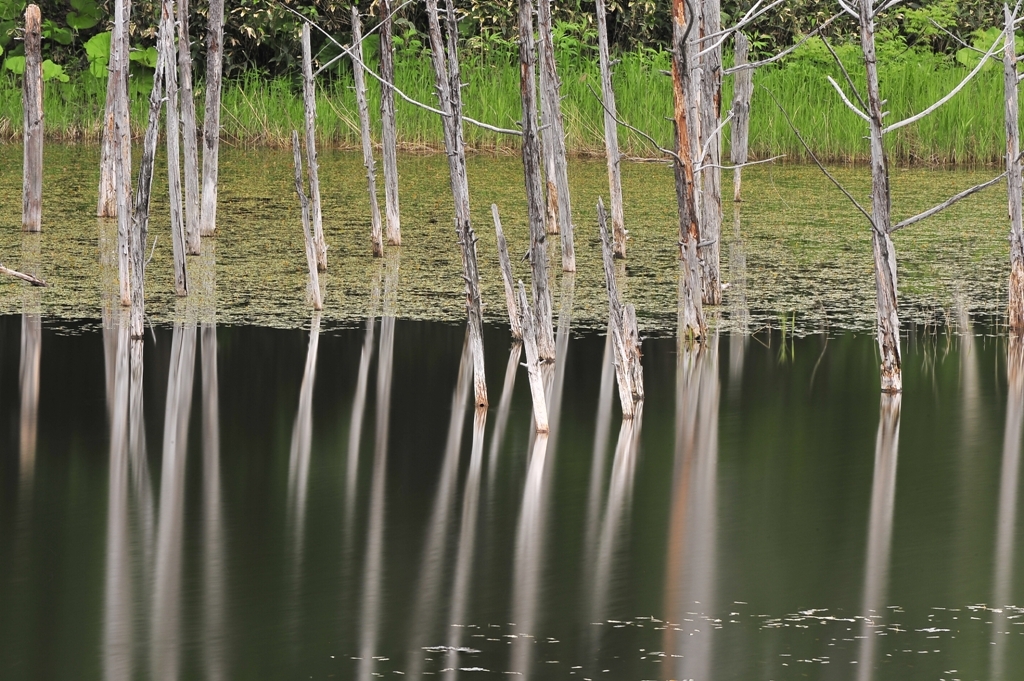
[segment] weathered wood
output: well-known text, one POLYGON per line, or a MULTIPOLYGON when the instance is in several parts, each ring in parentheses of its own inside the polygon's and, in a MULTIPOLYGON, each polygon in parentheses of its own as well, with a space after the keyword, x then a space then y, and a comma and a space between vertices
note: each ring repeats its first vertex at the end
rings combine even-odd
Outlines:
MULTIPOLYGON (((560 82, 554 53, 551 10, 551 0, 538 0, 538 17, 541 87, 543 91, 542 100, 546 113, 545 147, 549 149, 553 161, 554 183, 557 199, 557 213, 562 250, 562 269, 566 272, 576 272, 575 253, 564 128, 561 106, 560 82)), ((549 198, 550 202, 551 180, 549 176, 549 198)))
POLYGON ((309 180, 311 222, 317 261, 317 266, 320 271, 327 271, 327 246, 323 235, 320 188, 318 173, 318 161, 316 149, 316 110, 315 85, 313 77, 309 22, 304 22, 301 35, 302 49, 303 96, 305 130, 305 142, 307 169, 309 180))
POLYGON ((495 225, 497 246, 500 268, 504 287, 512 337, 516 339, 523 339, 523 334, 519 311, 517 306, 515 289, 510 259, 508 253, 507 244, 501 223, 497 204, 492 204, 491 209, 495 225))
POLYGON ((47 283, 33 275, 20 272, 6 267, 0 262, 0 274, 11 276, 27 282, 33 286, 40 287, 46 287, 47 283))
POLYGON ((627 249, 627 232, 624 225, 624 217, 621 182, 620 157, 616 119, 617 111, 611 72, 606 13, 604 0, 596 0, 596 11, 602 96, 604 112, 604 122, 605 144, 610 194, 610 204, 615 258, 625 258, 627 249))
POLYGON ((623 419, 633 418, 635 404, 632 365, 625 337, 625 313, 618 293, 614 269, 614 260, 612 240, 607 227, 607 221, 603 200, 599 198, 597 206, 598 221, 602 246, 602 258, 604 275, 609 303, 609 330, 611 337, 613 363, 615 370, 623 419))
MULTIPOLYGON (((164 77, 167 71, 167 53, 163 50, 158 50, 153 86, 150 96, 147 126, 143 144, 143 152, 139 168, 139 174, 133 208, 129 242, 132 266, 131 279, 131 299, 130 332, 133 339, 141 339, 144 335, 145 300, 144 293, 144 273, 146 265, 146 248, 154 163, 158 139, 160 114, 164 96, 164 77)), ((161 31, 165 30, 161 21, 161 31)))
POLYGON ((482 304, 480 296, 475 237, 471 226, 469 194, 462 123, 461 80, 457 49, 458 29, 453 5, 449 2, 446 8, 446 40, 442 39, 437 0, 427 0, 427 10, 432 59, 436 88, 442 113, 442 124, 450 173, 450 181, 454 204, 456 234, 462 253, 463 275, 465 281, 470 334, 470 343, 473 360, 476 407, 487 407, 482 334, 482 304))
POLYGON ((319 284, 316 256, 316 249, 312 233, 310 217, 310 202, 303 187, 302 168, 302 161, 297 130, 293 132, 292 140, 295 183, 295 188, 300 202, 304 237, 305 250, 310 279, 310 289, 314 310, 322 310, 322 301, 319 284))
POLYGON ((540 358, 536 341, 537 335, 534 311, 527 298, 522 280, 518 284, 518 301, 522 320, 523 340, 527 358, 527 368, 533 406, 534 420, 537 432, 546 433, 549 429, 546 399, 540 368, 540 358))
POLYGON ((101 139, 101 149, 100 178, 97 207, 97 217, 115 217, 118 213, 115 157, 117 153, 117 143, 115 125, 118 97, 127 97, 127 29, 130 11, 130 0, 115 0, 112 20, 110 52, 108 62, 108 78, 104 114, 104 122, 101 139))
POLYGON ((128 27, 130 16, 130 0, 115 0, 116 24, 120 24, 120 39, 116 45, 112 42, 111 73, 116 76, 115 91, 113 95, 113 139, 111 152, 114 174, 114 191, 116 199, 116 209, 118 237, 118 255, 119 289, 122 306, 131 306, 131 230, 132 212, 131 174, 132 162, 128 94, 128 27))
POLYGON ((41 43, 41 17, 38 5, 29 4, 25 12, 25 31, 24 35, 25 63, 23 78, 23 131, 24 143, 23 166, 23 231, 41 232, 42 173, 43 169, 43 89, 41 43))
MULTIPOLYGON (((702 169, 700 175, 702 186, 700 206, 702 213, 700 224, 699 254, 701 259, 703 299, 704 304, 719 305, 722 300, 720 251, 722 220, 721 191, 721 119, 722 41, 717 41, 709 48, 705 48, 700 63, 701 72, 699 105, 701 113, 699 147, 703 156, 696 161, 702 169)), ((710 36, 718 34, 721 28, 721 13, 720 0, 702 0, 701 25, 703 35, 710 36)))
POLYGON ((873 2, 866 0, 859 4, 860 36, 866 71, 872 176, 872 239, 875 269, 877 313, 877 339, 881 361, 881 388, 883 392, 897 393, 902 391, 901 364, 897 302, 897 275, 895 250, 890 234, 891 221, 888 167, 882 140, 883 128, 883 117, 876 58, 873 7, 873 2))
POLYGON ((1024 228, 1022 224, 1022 173, 1020 154, 1018 76, 1013 24, 1016 18, 1008 6, 1004 4, 1005 30, 1007 34, 1004 46, 1004 83, 1007 181, 1010 225, 1010 256, 1011 268, 1009 280, 1009 294, 1008 309, 1010 331, 1016 334, 1024 334, 1024 228))
POLYGON ((692 81, 693 48, 690 42, 690 35, 693 31, 694 17, 687 21, 685 0, 673 0, 673 46, 672 53, 673 115, 676 142, 674 167, 675 183, 680 223, 679 230, 680 257, 684 256, 689 242, 699 243, 700 237, 699 217, 694 180, 694 160, 697 136, 698 122, 693 101, 695 94, 692 81))
POLYGON ((219 135, 220 127, 221 92, 223 65, 223 42, 224 0, 210 0, 208 12, 207 59, 205 110, 205 118, 203 130, 203 166, 200 232, 202 236, 212 236, 216 230, 216 215, 217 207, 219 135))
MULTIPOLYGON (((742 169, 741 165, 747 162, 750 104, 752 93, 752 69, 743 69, 736 72, 734 83, 734 92, 732 108, 733 115, 730 145, 730 159, 735 168, 733 172, 734 186, 734 202, 741 202, 742 169)), ((743 32, 737 32, 735 36, 735 65, 740 66, 748 63, 749 41, 743 32)))
POLYGON ((373 154, 369 114, 364 75, 362 66, 363 60, 361 21, 357 6, 352 6, 352 35, 354 50, 357 58, 352 63, 360 127, 364 165, 367 172, 371 222, 371 239, 373 255, 379 257, 383 255, 383 241, 381 219, 377 198, 374 158, 373 154))
POLYGON ((199 255, 201 251, 200 224, 200 202, 196 114, 193 85, 192 62, 189 23, 189 0, 178 0, 177 11, 178 37, 178 66, 180 102, 180 114, 182 129, 184 160, 184 187, 186 251, 189 255, 199 255))
MULTIPOLYGON (((381 91, 382 162, 385 188, 385 206, 387 239, 390 245, 401 245, 401 238, 399 200, 399 179, 397 163, 397 135, 394 90, 383 84, 381 91)), ((394 55, 391 0, 380 0, 380 12, 382 19, 380 43, 380 63, 379 67, 381 78, 385 83, 394 83, 394 55)))
POLYGON ((182 212, 180 142, 180 129, 177 75, 174 44, 174 0, 163 0, 161 4, 161 19, 158 38, 158 49, 163 55, 165 92, 166 96, 166 144, 171 236, 173 256, 173 271, 176 295, 181 296, 188 296, 188 279, 185 258, 186 254, 185 231, 182 212))
POLYGON ((630 374, 630 384, 634 405, 639 405, 644 399, 643 375, 641 361, 642 353, 635 307, 630 302, 623 307, 623 327, 622 331, 624 350, 628 363, 628 370, 630 374))
POLYGON ((539 355, 546 360, 553 360, 556 356, 552 315, 551 295, 548 287, 545 220, 543 194, 540 172, 540 154, 537 125, 537 100, 535 82, 535 66, 532 40, 533 30, 532 12, 533 8, 532 0, 519 0, 518 21, 520 36, 519 54, 522 115, 522 152, 531 242, 530 251, 532 299, 535 310, 538 335, 536 339, 539 355))

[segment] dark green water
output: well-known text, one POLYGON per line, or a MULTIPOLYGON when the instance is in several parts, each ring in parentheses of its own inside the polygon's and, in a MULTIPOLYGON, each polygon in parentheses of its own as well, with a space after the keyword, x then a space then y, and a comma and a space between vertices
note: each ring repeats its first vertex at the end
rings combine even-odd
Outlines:
POLYGON ((314 331, 184 325, 159 328, 136 348, 122 337, 115 320, 70 336, 28 316, 0 316, 0 677, 7 679, 263 679, 413 677, 574 679, 1015 679, 1024 657, 1024 569, 1014 552, 1021 539, 1017 499, 1024 367, 1011 360, 1009 387, 1006 341, 982 335, 946 336, 911 329, 905 348, 905 392, 901 398, 879 397, 874 342, 869 336, 721 336, 702 353, 678 353, 674 339, 645 342, 646 403, 637 427, 622 423, 609 374, 603 371, 604 337, 587 332, 569 342, 552 377, 552 434, 544 441, 532 437, 529 391, 522 368, 507 393, 508 332, 488 326, 485 345, 492 409, 475 417, 459 384, 463 328, 435 322, 379 320, 371 327, 314 331))

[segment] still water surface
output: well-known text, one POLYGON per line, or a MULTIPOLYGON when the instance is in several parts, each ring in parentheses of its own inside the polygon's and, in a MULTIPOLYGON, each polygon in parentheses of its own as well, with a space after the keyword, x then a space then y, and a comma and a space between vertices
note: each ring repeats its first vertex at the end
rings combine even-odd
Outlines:
POLYGON ((485 329, 491 411, 472 413, 461 326, 384 318, 350 329, 281 330, 188 323, 158 328, 137 346, 125 339, 115 317, 70 336, 29 315, 0 317, 0 678, 13 679, 533 678, 538 679, 1014 679, 1024 663, 1024 574, 1015 550, 1021 539, 1017 497, 1024 386, 1023 356, 997 337, 911 331, 905 347, 905 394, 879 397, 874 342, 868 335, 719 337, 703 353, 679 352, 672 338, 645 342, 646 403, 638 423, 621 422, 603 336, 589 332, 562 343, 559 368, 549 374, 553 431, 544 439, 532 435, 529 389, 505 328, 485 329))

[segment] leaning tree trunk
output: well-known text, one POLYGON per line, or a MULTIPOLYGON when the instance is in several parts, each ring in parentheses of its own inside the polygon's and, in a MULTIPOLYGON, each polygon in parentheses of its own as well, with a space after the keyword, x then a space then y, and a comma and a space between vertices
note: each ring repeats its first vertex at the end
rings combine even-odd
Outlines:
POLYGON ((1011 265, 1008 308, 1010 331, 1017 334, 1024 334, 1024 230, 1022 226, 1022 173, 1020 156, 1018 86, 1017 59, 1012 27, 1015 19, 1008 6, 1004 5, 1006 32, 1003 61, 1004 65, 1006 154, 1010 228, 1010 259, 1011 265))
MULTIPOLYGON (((707 147, 707 157, 698 161, 704 168, 700 174, 703 188, 701 206, 702 214, 700 238, 703 245, 701 249, 703 297, 704 304, 719 305, 722 297, 720 265, 720 251, 722 216, 721 195, 721 133, 718 129, 720 124, 721 109, 722 50, 720 44, 703 56, 700 66, 702 70, 700 103, 701 113, 701 149, 707 147)), ((721 10, 719 0, 702 0, 703 5, 702 16, 703 34, 709 36, 716 34, 721 30, 721 10)))
MULTIPOLYGON (((752 69, 742 69, 736 72, 734 80, 734 93, 732 109, 733 117, 731 126, 730 159, 735 168, 733 172, 734 186, 734 202, 741 202, 742 165, 747 163, 750 104, 752 93, 752 69)), ((748 62, 749 40, 741 31, 735 34, 735 65, 739 66, 748 62)))
POLYGON ((210 0, 208 15, 207 63, 205 107, 202 193, 200 232, 202 236, 212 236, 216 230, 216 217, 217 205, 219 137, 220 127, 221 90, 223 64, 223 40, 224 0, 210 0))
POLYGON ((115 128, 115 121, 118 97, 127 96, 127 29, 130 11, 130 0, 115 0, 113 14, 110 53, 108 63, 108 78, 101 146, 101 175, 98 194, 97 215, 101 217, 115 217, 118 213, 115 155, 117 151, 117 142, 115 128))
POLYGON ((599 51, 599 63, 601 78, 604 119, 605 143, 609 182, 611 215, 615 257, 622 258, 626 257, 627 233, 624 226, 624 219, 620 165, 620 154, 618 145, 615 95, 612 82, 605 7, 604 0, 596 0, 596 10, 599 51))
POLYGON ((545 219, 537 124, 537 101, 535 85, 535 68, 533 47, 532 0, 519 0, 518 20, 520 35, 519 55, 521 76, 522 132, 522 150, 531 242, 530 250, 532 295, 537 325, 537 342, 539 355, 543 359, 552 361, 555 357, 555 346, 553 330, 551 296, 548 286, 545 219))
POLYGON ((318 161, 316 149, 316 110, 315 87, 312 68, 312 59, 309 23, 303 23, 301 36, 302 50, 302 68, 306 158, 309 180, 311 221, 316 252, 318 270, 322 272, 327 270, 327 248, 323 233, 322 222, 321 197, 318 170, 318 161))
MULTIPOLYGON (((382 85, 381 96, 382 162, 385 187, 385 211, 387 240, 390 245, 401 245, 401 240, 397 156, 397 137, 394 90, 387 85, 382 85)), ((394 82, 394 57, 391 0, 380 0, 380 11, 382 19, 380 45, 380 75, 384 83, 390 84, 394 82)))
POLYGON ((201 251, 200 224, 200 205, 197 136, 196 115, 193 87, 192 62, 189 28, 189 9, 188 0, 178 0, 177 12, 178 30, 178 58, 180 105, 184 159, 184 181, 185 227, 187 250, 188 255, 199 255, 201 251))
POLYGON ((877 338, 881 361, 881 388, 883 392, 897 393, 902 391, 901 364, 897 302, 897 275, 895 250, 891 237, 890 197, 887 161, 882 141, 883 127, 882 101, 880 96, 875 47, 873 4, 872 0, 862 0, 859 7, 861 45, 865 61, 869 116, 872 180, 872 238, 875 270, 877 313, 877 338))

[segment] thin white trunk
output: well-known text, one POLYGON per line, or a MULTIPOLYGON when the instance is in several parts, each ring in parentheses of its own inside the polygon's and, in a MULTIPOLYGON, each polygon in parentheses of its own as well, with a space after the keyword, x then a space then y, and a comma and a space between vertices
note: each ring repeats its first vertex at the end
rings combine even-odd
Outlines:
POLYGON ((184 185, 186 252, 190 255, 199 255, 201 250, 200 225, 200 203, 196 114, 193 87, 192 61, 189 28, 189 0, 179 0, 177 7, 178 39, 178 62, 180 94, 180 111, 182 127, 184 160, 184 185))
MULTIPOLYGON (((733 104, 732 108, 733 118, 731 125, 730 160, 735 167, 747 163, 750 104, 752 93, 752 69, 743 69, 735 73, 733 104)), ((737 32, 735 38, 735 66, 748 63, 749 41, 743 32, 737 32)), ((734 202, 741 202, 742 168, 736 167, 734 171, 734 202)))
POLYGON ((363 56, 361 22, 357 6, 352 6, 352 40, 357 59, 352 62, 360 126, 364 166, 367 171, 368 188, 371 222, 371 238, 373 255, 379 257, 383 255, 383 243, 381 217, 377 199, 375 167, 372 145, 369 114, 364 75, 362 65, 364 61, 363 56))
POLYGON ((627 248, 627 232, 624 225, 624 219, 620 164, 620 153, 618 144, 615 95, 612 80, 607 29, 607 21, 604 0, 596 0, 596 10, 602 95, 604 110, 604 123, 606 158, 608 171, 611 215, 615 258, 625 258, 627 248))
MULTIPOLYGON (((385 187, 385 205, 387 238, 390 245, 401 245, 401 238, 398 185, 399 181, 397 162, 397 132, 395 114, 395 99, 393 90, 385 84, 381 92, 382 162, 385 187)), ((392 12, 390 0, 380 0, 380 11, 382 19, 380 45, 380 74, 385 83, 394 83, 394 58, 392 12)))
POLYGON ((220 127, 221 90, 223 64, 223 40, 224 0, 210 0, 208 15, 207 62, 205 109, 205 118, 203 132, 204 143, 200 233, 203 237, 215 234, 217 223, 216 215, 217 207, 219 135, 220 127))
POLYGON ((185 260, 186 250, 185 228, 183 223, 181 185, 180 134, 179 124, 177 74, 175 61, 174 38, 174 0, 163 0, 161 7, 161 21, 158 48, 163 55, 165 72, 166 108, 166 143, 171 235, 173 259, 175 291, 178 296, 186 296, 188 292, 188 280, 185 260))
POLYGON ((318 269, 316 259, 316 248, 312 233, 310 216, 309 199, 306 194, 303 186, 302 171, 302 161, 297 130, 293 132, 292 140, 295 181, 295 188, 300 202, 304 237, 305 250, 310 278, 310 292, 314 310, 322 310, 322 301, 318 277, 318 269))
POLYGON ((318 271, 327 271, 327 248, 323 233, 320 189, 318 173, 318 162, 316 148, 316 110, 315 87, 312 68, 312 58, 310 40, 310 28, 308 23, 304 23, 302 30, 302 58, 306 161, 309 179, 311 224, 316 254, 318 271))

